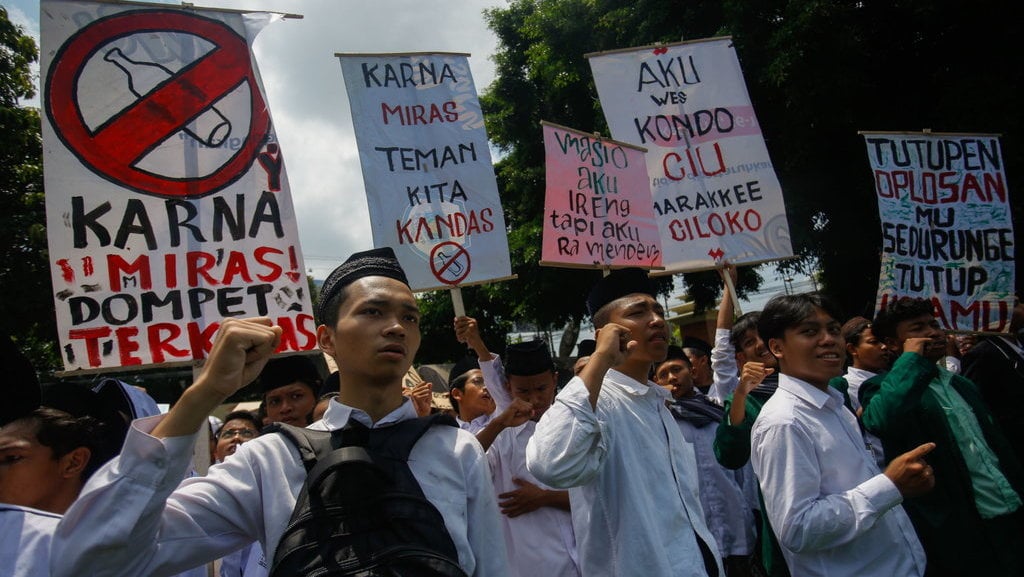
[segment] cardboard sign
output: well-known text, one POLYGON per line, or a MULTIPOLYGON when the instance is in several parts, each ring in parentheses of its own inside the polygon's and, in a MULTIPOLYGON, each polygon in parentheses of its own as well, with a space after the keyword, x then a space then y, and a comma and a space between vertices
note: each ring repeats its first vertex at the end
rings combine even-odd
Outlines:
POLYGON ((282 151, 276 139, 249 41, 272 17, 212 11, 44 0, 41 13, 43 132, 48 236, 57 319, 65 367, 69 370, 126 367, 203 359, 209 349, 222 317, 269 316, 286 330, 281 351, 311 350, 315 345, 315 328, 282 151))

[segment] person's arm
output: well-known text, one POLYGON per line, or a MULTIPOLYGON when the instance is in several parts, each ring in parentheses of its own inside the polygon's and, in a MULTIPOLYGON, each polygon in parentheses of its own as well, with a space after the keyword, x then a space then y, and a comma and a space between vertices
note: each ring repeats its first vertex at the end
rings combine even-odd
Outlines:
MULTIPOLYGON (((738 385, 738 373, 734 347, 731 341, 731 332, 734 322, 734 307, 732 295, 728 283, 724 283, 723 294, 718 311, 714 345, 711 354, 711 366, 713 373, 713 382, 707 396, 716 402, 722 404, 727 397, 734 392, 738 385)), ((735 265, 727 264, 722 273, 731 275, 734 285, 737 279, 735 265)))
POLYGON ((499 434, 504 430, 511 427, 516 427, 525 423, 533 416, 533 409, 531 404, 520 399, 515 399, 495 418, 491 419, 484 428, 477 433, 476 437, 485 452, 489 449, 499 434))
POLYGON ((568 491, 562 490, 551 490, 540 487, 523 479, 513 478, 513 482, 518 488, 514 490, 498 495, 499 503, 502 514, 512 518, 534 511, 543 507, 552 507, 567 511, 571 510, 568 491))
POLYGON ((781 545, 796 553, 822 551, 848 543, 872 528, 883 515, 901 503, 904 497, 920 494, 930 489, 934 481, 922 457, 935 446, 927 444, 897 458, 885 471, 846 491, 825 495, 821 494, 821 466, 837 466, 833 463, 820 463, 815 448, 820 441, 797 423, 776 423, 769 424, 758 423, 753 430, 751 461, 761 487, 767 514, 781 545))
POLYGON ((928 339, 914 338, 905 340, 903 353, 895 362, 891 370, 884 375, 873 377, 862 384, 858 393, 863 410, 860 417, 865 428, 884 439, 886 435, 906 425, 907 421, 903 414, 917 405, 932 380, 938 373, 938 367, 921 354, 928 343, 928 339))
POLYGON ((467 540, 473 555, 472 566, 467 565, 467 560, 459 558, 463 567, 471 577, 504 577, 508 572, 508 564, 507 553, 497 500, 492 480, 490 467, 486 456, 476 442, 457 443, 456 450, 462 464, 463 474, 466 481, 466 518, 463 523, 467 540))
POLYGON ((713 447, 717 461, 724 467, 731 469, 741 468, 750 461, 750 439, 751 431, 757 412, 750 400, 749 393, 759 385, 766 377, 774 372, 773 368, 765 367, 763 363, 748 362, 744 364, 742 375, 739 380, 739 384, 726 406, 726 414, 724 422, 717 428, 713 447))
POLYGON ((470 346, 477 355, 480 368, 488 391, 496 405, 495 414, 500 414, 512 403, 512 398, 504 372, 500 356, 489 351, 480 335, 478 323, 474 318, 464 316, 455 318, 455 326, 456 336, 459 342, 463 342, 470 346))
POLYGON ((713 447, 716 459, 721 466, 731 469, 739 469, 748 463, 750 459, 750 441, 751 429, 757 415, 757 409, 753 408, 750 396, 737 400, 734 396, 726 400, 724 422, 717 428, 713 447), (741 416, 736 424, 732 424, 732 415, 735 410, 741 416))
POLYGON ((153 437, 162 438, 192 435, 207 422, 207 418, 224 400, 256 378, 278 346, 283 331, 279 326, 272 326, 270 319, 264 318, 242 320, 229 318, 223 320, 210 354, 199 376, 151 433, 153 437))
POLYGON ((541 483, 559 489, 582 485, 596 476, 602 467, 608 446, 608 430, 606 422, 598 421, 597 404, 605 374, 624 360, 627 351, 636 347, 639 343, 630 339, 628 330, 620 325, 609 323, 596 331, 597 346, 589 361, 578 376, 574 377, 558 395, 554 404, 545 412, 527 446, 526 456, 527 468, 541 483))
POLYGON ((411 388, 403 387, 402 394, 410 399, 415 409, 417 416, 421 417, 429 415, 431 411, 432 391, 432 383, 428 382, 423 382, 411 388))
POLYGON ((737 426, 743 422, 746 412, 746 399, 751 391, 753 391, 765 378, 773 373, 775 369, 766 366, 762 363, 758 362, 745 362, 739 381, 739 384, 734 394, 733 399, 734 403, 729 413, 729 424, 737 426))
POLYGON ((589 360, 578 376, 584 384, 588 392, 588 398, 591 408, 595 410, 605 374, 611 369, 617 366, 625 360, 627 351, 634 349, 639 344, 631 336, 628 330, 623 326, 612 323, 608 323, 596 331, 596 347, 589 360))
POLYGON ((51 571, 53 575, 136 575, 171 574, 187 570, 220 557, 261 537, 263 522, 258 476, 243 456, 247 443, 226 463, 212 467, 209 476, 191 479, 175 491, 189 470, 196 433, 203 426, 210 411, 231 394, 255 378, 277 346, 282 331, 263 318, 250 321, 227 319, 221 326, 203 372, 167 415, 134 421, 121 454, 94 474, 63 518, 54 537, 51 571))
MULTIPOLYGON (((182 480, 190 467, 195 436, 158 439, 146 433, 165 417, 155 416, 134 422, 121 454, 95 473, 62 520, 55 535, 51 567, 53 576, 106 575, 173 575, 212 561, 255 541, 264 539, 265 511, 260 491, 261 483, 267 483, 267 467, 256 468, 250 451, 265 452, 266 446, 256 447, 265 441, 256 439, 242 445, 230 459, 211 467, 207 476, 182 480)), ((296 471, 303 471, 296 453, 281 451, 266 459, 274 475, 284 475, 289 465, 296 471)))

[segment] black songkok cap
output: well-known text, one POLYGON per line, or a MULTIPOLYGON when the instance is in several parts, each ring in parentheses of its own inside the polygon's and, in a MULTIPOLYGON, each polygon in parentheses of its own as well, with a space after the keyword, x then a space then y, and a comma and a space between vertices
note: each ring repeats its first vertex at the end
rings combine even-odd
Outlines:
POLYGON ((672 360, 685 360, 688 365, 690 364, 689 358, 685 354, 682 348, 676 345, 669 345, 665 361, 672 360))
POLYGON ((696 337, 686 336, 683 341, 682 347, 683 349, 690 348, 695 349, 702 352, 704 357, 710 355, 711 351, 711 346, 705 341, 696 337))
POLYGON ((308 356, 298 355, 270 359, 259 376, 260 390, 264 393, 297 382, 307 385, 315 395, 319 392, 321 382, 320 375, 316 367, 308 356))
POLYGON ((31 363, 20 351, 9 336, 5 334, 0 339, 0 357, 4 369, 6 373, 3 379, 5 385, 3 389, 6 393, 4 402, 0 404, 0 427, 8 423, 26 416, 40 406, 40 387, 38 378, 31 363))
POLYGON ((472 370, 480 368, 478 358, 476 354, 468 354, 457 361, 449 372, 448 381, 449 386, 459 377, 472 370))
POLYGON ((530 376, 554 370, 554 365, 547 344, 542 340, 534 340, 532 341, 512 344, 507 347, 505 353, 505 375, 530 376))
POLYGON ((584 339, 578 343, 577 348, 577 357, 584 357, 592 355, 596 349, 596 341, 593 339, 584 339))
POLYGON ((587 298, 587 305, 588 313, 592 316, 603 306, 613 301, 628 295, 638 293, 648 294, 653 297, 657 297, 657 286, 654 280, 649 277, 646 271, 638 268, 627 268, 613 271, 595 284, 587 298))
POLYGON ((339 393, 340 389, 340 378, 338 370, 329 374, 320 387, 317 396, 319 400, 323 395, 331 393, 339 393))
POLYGON ((361 278, 371 276, 381 276, 395 279, 408 286, 409 282, 391 247, 382 247, 352 254, 346 261, 332 272, 321 286, 317 312, 318 322, 324 324, 328 312, 327 307, 334 296, 338 294, 344 287, 361 278))
POLYGON ((99 421, 98 434, 100 445, 93 456, 95 463, 102 464, 119 454, 134 414, 127 400, 122 403, 114 403, 110 394, 102 394, 84 385, 67 382, 58 382, 46 387, 42 392, 42 406, 62 411, 79 418, 90 417, 99 421))

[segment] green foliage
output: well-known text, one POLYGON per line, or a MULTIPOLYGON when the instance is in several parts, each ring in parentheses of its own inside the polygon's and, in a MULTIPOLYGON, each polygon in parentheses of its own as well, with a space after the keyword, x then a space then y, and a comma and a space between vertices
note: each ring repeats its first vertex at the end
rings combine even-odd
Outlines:
MULTIPOLYGON (((450 291, 435 291, 419 296, 419 304, 421 315, 422 341, 416 359, 417 364, 442 364, 456 361, 468 353, 467 345, 457 342, 455 338, 453 323, 455 316, 450 291)), ((468 287, 462 289, 463 300, 468 315, 476 318, 484 341, 491 350, 499 354, 504 351, 506 334, 512 330, 512 325, 508 320, 508 311, 486 306, 488 300, 481 287, 468 287)))
POLYGON ((21 107, 18 101, 35 96, 30 66, 38 58, 34 40, 9 20, 7 10, 0 6, 0 288, 0 331, 9 332, 40 372, 55 369, 60 362, 55 350, 57 341, 47 250, 44 197, 42 183, 42 153, 39 110, 21 107))

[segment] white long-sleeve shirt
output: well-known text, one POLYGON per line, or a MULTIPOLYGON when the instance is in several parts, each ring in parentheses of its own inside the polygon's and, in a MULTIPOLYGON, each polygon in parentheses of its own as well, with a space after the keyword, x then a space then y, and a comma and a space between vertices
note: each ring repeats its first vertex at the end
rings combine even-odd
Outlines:
POLYGON ((714 346, 711 355, 711 365, 713 373, 713 383, 707 394, 708 398, 720 405, 724 405, 724 400, 735 391, 739 383, 739 372, 735 357, 735 350, 731 341, 731 331, 727 329, 716 329, 714 346))
MULTIPOLYGON (((541 419, 527 447, 527 467, 534 476, 551 487, 568 488, 583 575, 619 576, 654 576, 701 577, 706 575, 695 532, 713 552, 716 544, 705 523, 698 495, 694 449, 682 436, 666 406, 669 392, 653 383, 642 383, 611 369, 605 376, 596 411, 590 406, 588 390, 579 376, 570 381, 541 419)), ((716 555, 719 574, 724 574, 716 555)))
POLYGON ((754 552, 756 540, 754 516, 744 489, 744 475, 753 475, 749 463, 740 469, 730 470, 719 465, 714 454, 713 445, 718 422, 700 428, 683 419, 676 418, 676 422, 684 438, 694 446, 700 491, 700 499, 706 521, 716 541, 717 549, 721 556, 747 556, 754 552))
MULTIPOLYGON (((509 571, 511 577, 580 577, 580 570, 571 512, 551 507, 542 507, 534 511, 513 518, 501 515, 510 564, 509 571)), ((529 440, 535 432, 536 423, 531 421, 517 427, 509 428, 498 434, 487 453, 496 493, 501 494, 519 489, 512 479, 521 479, 548 490, 553 489, 538 480, 528 470, 526 464, 526 450, 529 440)), ((500 356, 493 354, 490 360, 479 362, 489 392, 496 404, 495 416, 500 414, 512 403, 512 395, 507 385, 500 356)))
MULTIPOLYGON (((211 467, 207 476, 191 478, 178 485, 189 465, 196 435, 158 439, 148 435, 163 416, 134 421, 121 454, 95 474, 60 523, 54 540, 51 564, 54 576, 166 576, 223 556, 257 539, 271 558, 289 519, 306 476, 297 449, 280 435, 264 435, 240 446, 232 458, 211 467)), ((505 576, 507 564, 497 505, 484 454, 473 436, 453 427, 432 426, 411 450, 408 463, 426 498, 439 510, 458 552, 460 564, 470 576, 505 576)), ((309 428, 332 431, 344 427, 351 418, 369 427, 384 427, 416 416, 411 403, 407 398, 399 408, 374 424, 367 413, 332 401, 323 419, 309 428)))
MULTIPOLYGON (((859 411, 861 407, 859 399, 859 388, 865 381, 875 376, 877 373, 849 366, 844 377, 848 384, 848 395, 852 406, 855 411, 859 411)), ((880 438, 865 429, 862 429, 863 436, 866 444, 876 463, 880 468, 884 467, 886 461, 882 442, 880 438)))
POLYGON ((31 508, 7 504, 0 504, 0 577, 49 577, 50 548, 52 537, 61 517, 60 515, 31 508))
POLYGON ((820 390, 809 383, 781 374, 777 392, 766 402, 753 426, 751 443, 753 467, 761 486, 766 512, 778 538, 791 573, 802 577, 880 575, 898 577, 924 575, 925 556, 912 525, 901 505, 902 497, 893 482, 881 473, 866 448, 854 416, 843 404, 842 395, 833 389, 820 390))

